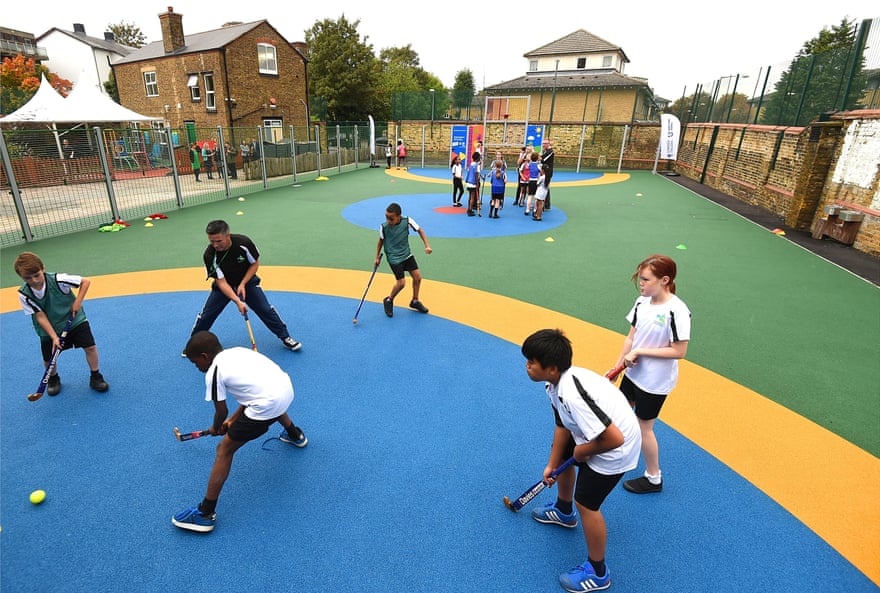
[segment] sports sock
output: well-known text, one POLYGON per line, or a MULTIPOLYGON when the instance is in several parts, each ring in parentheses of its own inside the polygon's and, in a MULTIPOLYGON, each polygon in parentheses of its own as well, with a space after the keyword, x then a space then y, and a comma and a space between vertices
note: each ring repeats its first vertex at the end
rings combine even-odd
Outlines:
POLYGON ((214 514, 217 502, 217 500, 210 500, 205 497, 199 505, 199 510, 204 516, 208 516, 214 514))
POLYGON ((555 507, 565 514, 571 514, 573 511, 573 505, 572 501, 562 501, 561 499, 557 499, 555 507))
POLYGON ((589 558, 588 559, 589 563, 591 564, 597 576, 601 578, 605 576, 606 571, 606 567, 604 559, 599 561, 595 561, 589 558))

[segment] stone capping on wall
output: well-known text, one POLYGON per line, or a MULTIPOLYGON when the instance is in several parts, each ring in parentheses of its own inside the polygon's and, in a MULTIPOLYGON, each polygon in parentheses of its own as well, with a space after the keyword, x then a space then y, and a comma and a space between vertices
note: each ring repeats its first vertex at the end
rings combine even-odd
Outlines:
POLYGON ((834 200, 834 204, 841 206, 849 210, 855 210, 875 217, 880 218, 880 211, 875 210, 861 205, 841 200, 834 200))

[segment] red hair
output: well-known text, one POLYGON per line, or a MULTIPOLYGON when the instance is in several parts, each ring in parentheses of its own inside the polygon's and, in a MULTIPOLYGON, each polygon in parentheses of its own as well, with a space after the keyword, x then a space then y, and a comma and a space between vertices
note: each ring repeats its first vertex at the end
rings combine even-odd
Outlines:
POLYGON ((675 295, 676 289, 675 281, 677 270, 676 262, 671 258, 667 256, 659 254, 655 254, 648 257, 638 264, 636 271, 632 276, 632 280, 636 282, 641 271, 646 268, 650 269, 654 276, 661 279, 665 276, 670 280, 668 286, 671 293, 675 295))

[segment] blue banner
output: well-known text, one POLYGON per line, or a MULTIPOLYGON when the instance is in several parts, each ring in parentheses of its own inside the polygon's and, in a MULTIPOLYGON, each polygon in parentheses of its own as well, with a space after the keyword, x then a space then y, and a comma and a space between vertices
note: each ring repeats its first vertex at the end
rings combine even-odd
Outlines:
POLYGON ((540 153, 542 148, 544 129, 544 125, 528 125, 526 132, 525 146, 531 146, 534 150, 536 152, 540 153))
POLYGON ((452 129, 451 142, 450 163, 452 162, 452 158, 457 155, 462 163, 466 163, 468 159, 468 127, 465 125, 454 125, 452 129))

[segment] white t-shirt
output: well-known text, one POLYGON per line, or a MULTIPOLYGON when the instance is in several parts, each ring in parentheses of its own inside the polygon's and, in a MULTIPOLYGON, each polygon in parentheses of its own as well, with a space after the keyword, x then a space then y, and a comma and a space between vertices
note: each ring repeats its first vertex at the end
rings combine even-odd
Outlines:
MULTIPOLYGON (((689 341, 691 332, 691 313, 683 301, 674 294, 668 301, 662 304, 652 305, 650 297, 638 297, 627 316, 629 324, 635 327, 632 348, 654 348, 667 347, 674 342, 689 341)), ((660 394, 667 394, 676 386, 678 375, 678 360, 641 356, 637 360, 636 365, 626 370, 626 375, 637 387, 649 393, 660 394)))
POLYGON ((245 415, 254 420, 271 420, 285 413, 294 399, 294 389, 289 375, 269 358, 255 351, 240 347, 233 347, 222 351, 216 355, 206 374, 206 401, 225 401, 229 395, 239 404, 246 407, 245 415))
POLYGON ((580 367, 571 367, 562 374, 557 385, 545 383, 547 395, 566 429, 570 431, 577 445, 592 441, 612 423, 620 430, 624 437, 624 443, 616 448, 590 457, 587 462, 588 466, 598 473, 605 475, 614 475, 634 469, 637 465, 641 447, 641 434, 637 419, 625 396, 605 377, 594 372, 580 367), (576 377, 587 396, 582 395, 575 382, 576 377))

